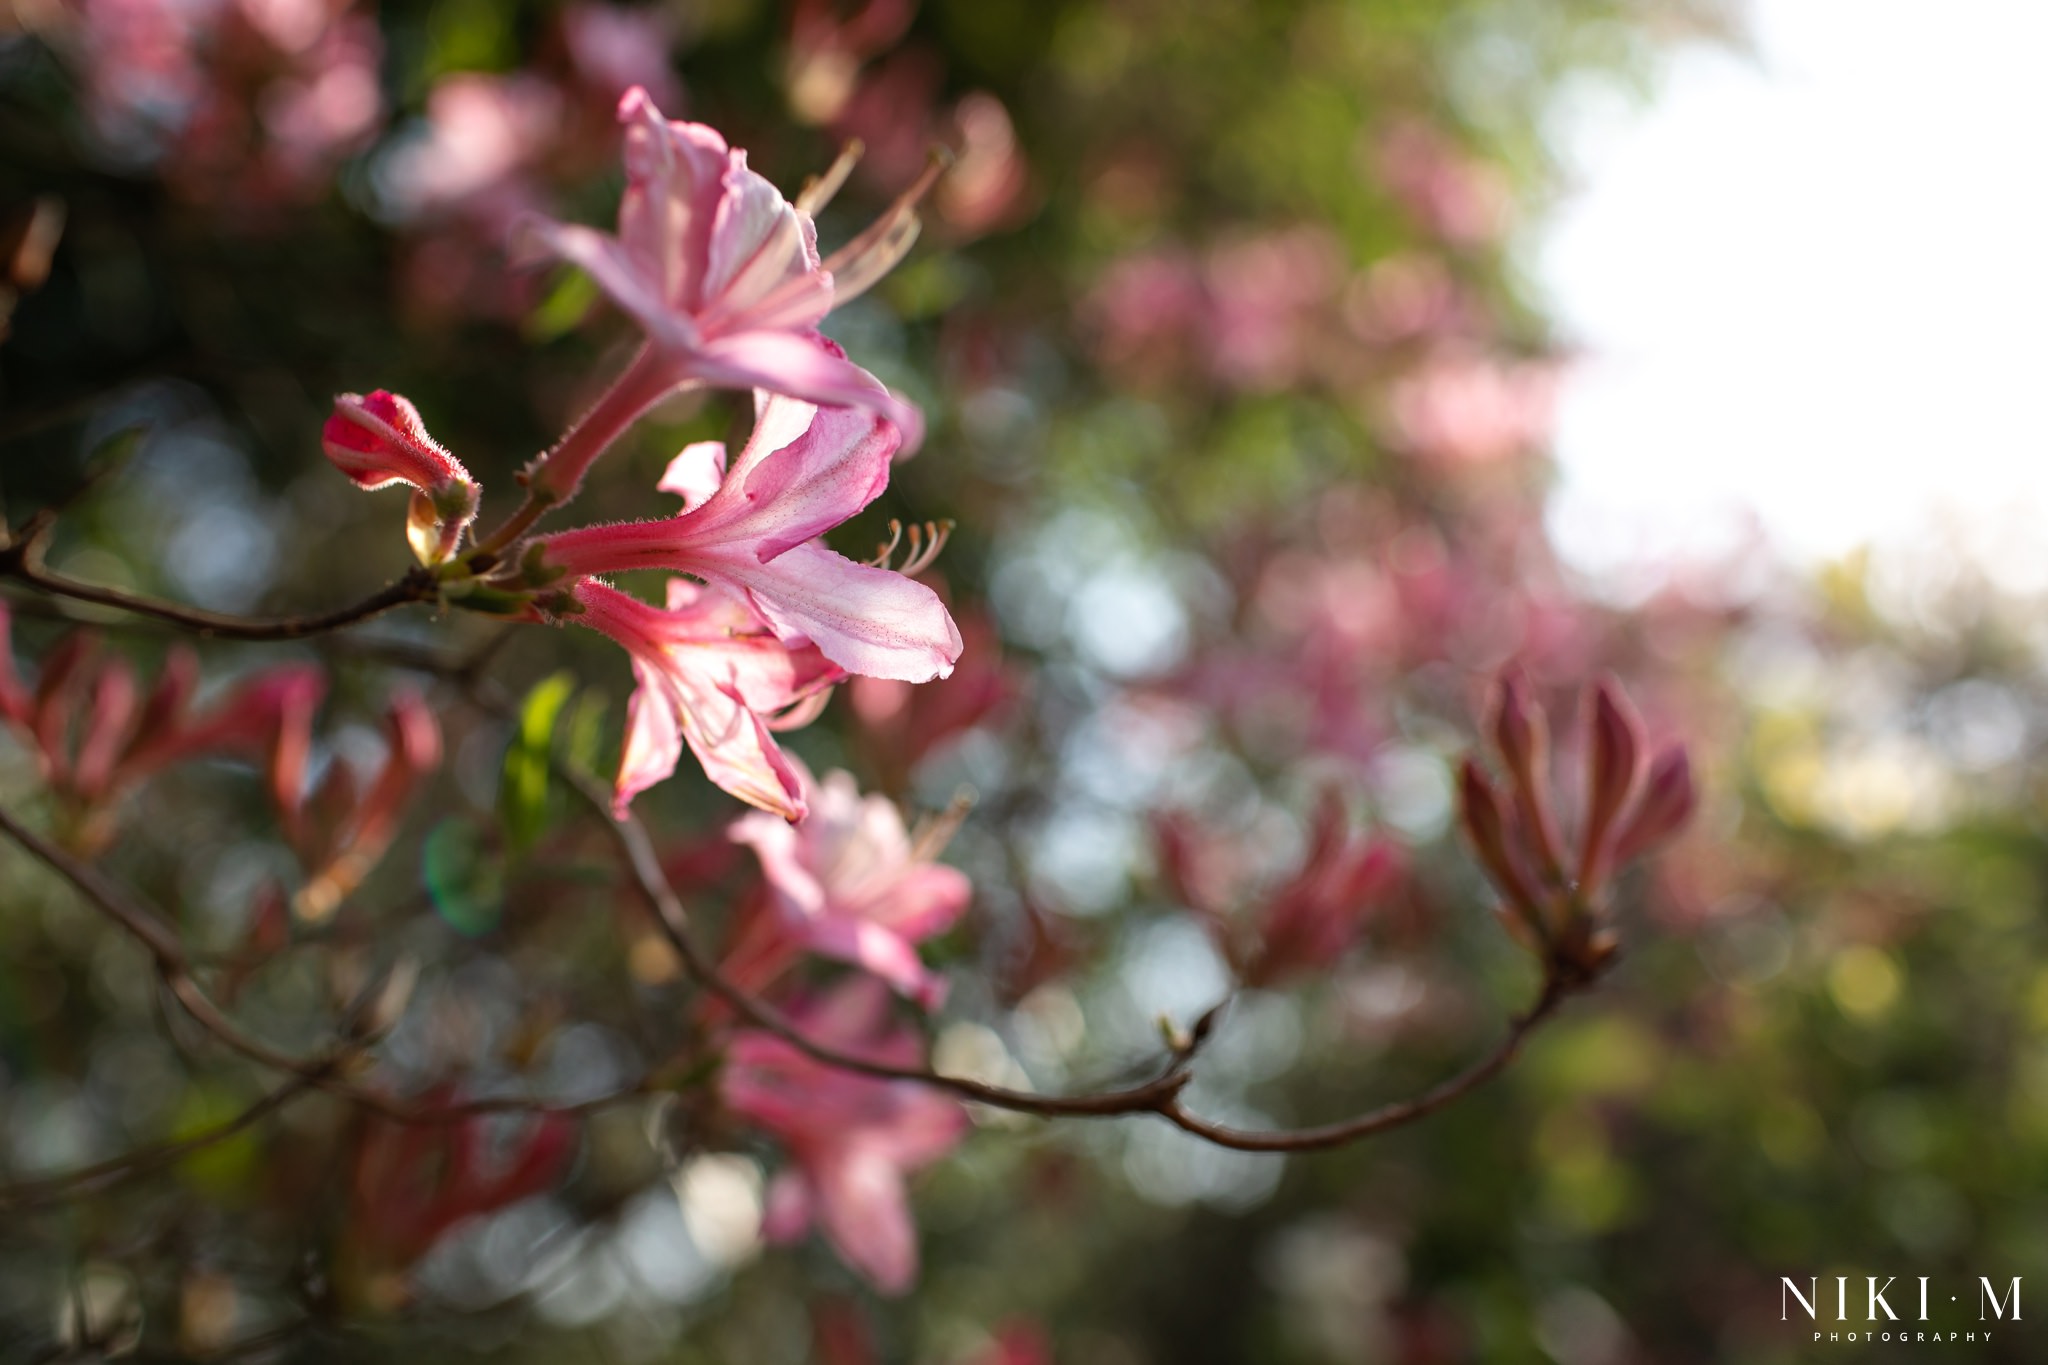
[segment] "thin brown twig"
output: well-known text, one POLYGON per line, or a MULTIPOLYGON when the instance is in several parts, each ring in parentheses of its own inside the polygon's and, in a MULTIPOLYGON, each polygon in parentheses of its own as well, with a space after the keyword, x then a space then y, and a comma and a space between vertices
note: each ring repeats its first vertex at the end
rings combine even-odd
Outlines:
MULTIPOLYGON (((407 1126, 443 1124, 482 1114, 509 1112, 574 1116, 655 1091, 654 1077, 648 1076, 603 1094, 576 1101, 552 1102, 516 1096, 482 1097, 450 1104, 415 1106, 347 1080, 345 1075, 360 1053, 376 1041, 358 1009, 347 1022, 342 1039, 322 1054, 301 1058, 274 1048, 240 1028, 208 995, 194 975, 181 940, 170 925, 90 867, 28 828, 11 812, 0 807, 0 831, 72 885, 75 891, 150 951, 159 979, 189 1017, 226 1048, 268 1069, 283 1072, 407 1126)), ((377 995, 374 988, 363 996, 365 1006, 377 995)))
POLYGON ((42 559, 55 518, 46 509, 0 539, 0 577, 12 578, 47 594, 105 607, 165 622, 200 636, 245 641, 285 641, 326 634, 374 618, 398 606, 435 598, 439 583, 431 570, 417 567, 358 602, 323 613, 277 618, 254 618, 196 608, 78 580, 49 569, 42 559))
POLYGON ((252 618, 204 610, 80 581, 52 572, 11 546, 0 548, 0 573, 47 593, 163 621, 200 636, 241 641, 289 641, 325 634, 366 621, 401 605, 429 600, 435 595, 436 584, 432 574, 417 568, 358 602, 323 613, 279 618, 252 618))
POLYGON ((1344 1145, 1418 1121, 1451 1104, 1497 1075, 1513 1061, 1527 1038, 1581 985, 1548 968, 1537 1003, 1515 1020, 1506 1037, 1491 1053, 1459 1074, 1416 1097, 1387 1105, 1352 1119, 1309 1129, 1267 1132, 1239 1130, 1200 1118, 1183 1107, 1179 1094, 1192 1078, 1191 1066, 1219 1018, 1222 1004, 1206 1012, 1157 1078, 1138 1086, 1074 1096, 1047 1096, 1000 1087, 923 1068, 887 1065, 819 1043, 781 1012, 738 987, 723 975, 691 935, 685 913, 638 818, 610 820, 610 796, 584 774, 565 767, 558 769, 615 832, 635 882, 690 974, 751 1024, 779 1038, 815 1061, 857 1074, 924 1084, 999 1108, 1048 1117, 1100 1117, 1155 1112, 1190 1133, 1222 1146, 1247 1151, 1306 1152, 1344 1145))
POLYGON ((642 823, 629 814, 625 821, 610 818, 611 797, 582 773, 564 769, 563 775, 594 807, 618 840, 636 885, 656 915, 657 922, 681 958, 687 971, 748 1023, 779 1038, 813 1060, 838 1069, 881 1079, 917 1082, 996 1108, 1046 1117, 1095 1117, 1153 1111, 1171 1102, 1190 1078, 1187 1066, 1193 1051, 1174 1057, 1162 1074, 1138 1085, 1082 1095, 1050 1096, 991 1084, 922 1067, 896 1066, 822 1044, 802 1031, 786 1015, 729 981, 701 948, 690 931, 685 910, 669 882, 642 823))
POLYGON ((1401 1127, 1441 1110, 1497 1076, 1515 1059, 1528 1037, 1562 1004, 1570 992, 1553 974, 1532 1007, 1514 1019, 1506 1035, 1491 1052, 1461 1072, 1417 1096, 1388 1104, 1345 1121, 1295 1130, 1251 1131, 1211 1122, 1189 1112, 1176 1097, 1157 1109, 1160 1114, 1181 1129, 1215 1144, 1240 1151, 1296 1153, 1331 1149, 1401 1127))
POLYGON ((193 1134, 152 1144, 85 1167, 0 1187, 0 1209, 34 1208, 72 1194, 103 1188, 138 1176, 233 1137, 264 1120, 316 1086, 314 1077, 297 1073, 229 1119, 193 1134))

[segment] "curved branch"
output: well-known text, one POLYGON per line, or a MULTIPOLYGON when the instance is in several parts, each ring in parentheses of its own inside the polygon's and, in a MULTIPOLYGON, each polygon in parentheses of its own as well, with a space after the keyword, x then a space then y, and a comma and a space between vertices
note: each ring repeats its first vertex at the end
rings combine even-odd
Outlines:
POLYGON ((99 875, 97 871, 34 832, 4 807, 0 807, 0 831, 71 884, 82 897, 150 951, 159 979, 188 1016, 222 1045, 258 1065, 290 1075, 399 1123, 418 1126, 451 1123, 474 1115, 504 1112, 576 1115, 654 1091, 651 1076, 584 1100, 558 1103, 513 1096, 487 1097, 427 1107, 413 1106, 344 1079, 350 1064, 375 1040, 363 1016, 377 993, 370 990, 345 1022, 342 1039, 322 1054, 302 1058, 275 1049, 237 1025, 199 985, 181 940, 170 924, 99 875))
POLYGON ((1497 1076, 1515 1059, 1529 1036, 1560 1006, 1572 989, 1551 974, 1535 1004, 1514 1019, 1508 1032, 1492 1051, 1460 1073, 1415 1097, 1388 1104, 1348 1120, 1303 1129, 1257 1132, 1209 1122, 1187 1111, 1176 1098, 1159 1108, 1158 1113, 1180 1128, 1215 1144, 1240 1151, 1296 1153, 1330 1149, 1410 1124, 1443 1109, 1497 1076))
POLYGON ((47 594, 106 607, 162 621, 201 636, 242 641, 287 641, 325 634, 371 619, 401 605, 433 599, 438 583, 431 571, 418 567, 357 603, 322 613, 282 618, 252 618, 200 609, 77 580, 47 569, 41 562, 38 528, 32 526, 0 548, 0 576, 11 577, 47 594))
POLYGON ((23 1209, 35 1207, 77 1192, 109 1186, 146 1173, 243 1132, 317 1086, 317 1080, 309 1074, 297 1073, 235 1116, 198 1133, 149 1145, 83 1168, 0 1187, 0 1209, 23 1209))
POLYGON ((1050 1096, 994 1085, 925 1068, 892 1065, 822 1044, 802 1031, 785 1014, 746 992, 726 978, 689 932, 686 912, 664 873, 643 825, 630 813, 624 821, 610 818, 611 796, 581 773, 564 769, 563 776, 593 805, 618 839, 635 882, 689 974, 752 1025, 784 1041, 810 1059, 833 1068, 885 1080, 910 1081, 945 1090, 960 1097, 1010 1111, 1048 1117, 1094 1117, 1164 1111, 1192 1077, 1187 1069, 1194 1048, 1178 1051, 1161 1075, 1138 1085, 1083 1095, 1050 1096))

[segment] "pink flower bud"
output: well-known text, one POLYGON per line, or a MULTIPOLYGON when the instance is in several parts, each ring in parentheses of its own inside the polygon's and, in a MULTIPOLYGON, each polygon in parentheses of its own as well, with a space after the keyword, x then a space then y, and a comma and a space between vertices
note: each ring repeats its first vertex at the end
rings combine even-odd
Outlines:
POLYGON ((415 489, 408 511, 407 540, 422 563, 436 564, 452 556, 478 508, 478 489, 461 463, 428 435, 416 407, 406 398, 380 389, 367 395, 337 395, 334 411, 323 427, 322 442, 326 455, 339 470, 364 489, 377 489, 401 482, 415 489))
POLYGON ((466 469, 428 435, 416 407, 406 398, 380 389, 367 395, 345 394, 336 396, 334 412, 323 427, 322 440, 324 451, 338 469, 367 491, 402 482, 422 491, 450 481, 470 481, 466 469))
POLYGON ((1587 805, 1577 877, 1585 896, 1594 895, 1611 865, 1607 857, 1610 830, 1632 800, 1641 778, 1641 758, 1644 746, 1642 723, 1617 683, 1604 677, 1593 689, 1587 740, 1587 805))
POLYGON ((1460 820, 1494 886, 1530 925, 1541 923, 1539 899, 1522 870, 1504 801, 1475 761, 1468 757, 1461 767, 1459 776, 1460 820))
POLYGON ((1528 680, 1519 668, 1509 668, 1500 675, 1494 730, 1495 741, 1511 775, 1513 793, 1528 842, 1542 872, 1553 884, 1564 880, 1560 841, 1547 790, 1549 775, 1549 737, 1545 715, 1530 697, 1528 680))
POLYGON ((1625 863, 1672 837, 1690 819, 1697 802, 1688 757, 1683 745, 1675 742, 1661 751, 1652 763, 1639 802, 1616 840, 1614 858, 1617 865, 1625 863))

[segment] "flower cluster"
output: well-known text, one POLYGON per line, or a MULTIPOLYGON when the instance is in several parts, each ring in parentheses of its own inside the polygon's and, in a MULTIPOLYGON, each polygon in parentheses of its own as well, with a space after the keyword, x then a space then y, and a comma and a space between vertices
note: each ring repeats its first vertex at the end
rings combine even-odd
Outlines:
POLYGON ((429 437, 412 404, 394 394, 342 395, 324 433, 328 457, 360 487, 410 486, 409 540, 451 600, 546 621, 575 622, 606 635, 627 650, 637 682, 615 797, 621 816, 635 795, 671 774, 686 745, 720 787, 790 821, 805 815, 801 781, 772 734, 813 718, 834 684, 853 674, 914 684, 947 675, 963 649, 960 635, 939 597, 905 574, 844 558, 821 540, 885 490, 892 463, 921 437, 922 417, 816 330, 829 310, 875 283, 908 249, 918 232, 917 202, 932 183, 929 171, 871 227, 831 256, 819 255, 812 215, 830 194, 829 180, 789 202, 710 127, 664 119, 645 89, 632 87, 619 102, 627 178, 615 235, 538 218, 526 222, 527 249, 578 265, 646 332, 646 343, 602 399, 526 472, 527 505, 500 530, 465 552, 479 491, 460 462, 429 437), (675 515, 521 538, 540 515, 576 496, 591 465, 650 408, 679 389, 710 386, 753 391, 755 427, 736 457, 715 441, 681 450, 657 486, 683 502, 675 515), (654 607, 601 581, 607 575, 643 568, 672 574, 665 605, 654 607))
MULTIPOLYGON (((760 810, 735 824, 731 837, 757 854, 767 886, 729 944, 722 972, 757 999, 780 991, 784 1012, 806 1036, 847 1053, 906 1067, 921 1060, 918 1033, 895 1019, 891 992, 928 1009, 940 1003, 944 983, 920 961, 917 945, 956 923, 971 895, 965 875, 934 862, 938 835, 912 836, 894 805, 835 772, 818 784, 774 737, 815 717, 836 684, 855 676, 898 688, 950 675, 964 642, 941 598, 910 576, 937 548, 919 537, 903 570, 844 558, 821 539, 885 491, 893 462, 920 438, 922 418, 816 330, 829 310, 872 284, 909 249, 930 170, 875 224, 831 256, 819 255, 812 215, 830 192, 832 177, 789 202, 708 126, 666 121, 639 87, 621 99, 627 181, 615 235, 539 219, 524 227, 528 247, 581 267, 646 334, 645 344, 599 402, 524 473, 528 501, 504 526, 470 544, 480 492, 462 464, 430 436, 410 402, 387 391, 339 397, 322 442, 331 462, 360 487, 409 486, 408 539, 447 601, 596 631, 625 649, 636 681, 613 801, 621 820, 636 795, 671 775, 687 747, 716 785, 760 810), (698 441, 675 454, 656 488, 682 505, 669 515, 529 535, 539 517, 577 495, 592 464, 653 405, 680 389, 705 386, 752 390, 755 422, 743 446, 698 441), (604 579, 644 569, 668 575, 664 601, 649 604, 604 579), (822 989, 792 976, 807 954, 859 969, 822 989)), ((917 1260, 903 1177, 953 1147, 967 1125, 959 1102, 909 1083, 878 1080, 825 1065, 782 1038, 713 1014, 725 1053, 719 1096, 732 1118, 773 1135, 791 1161, 771 1191, 768 1234, 793 1238, 815 1222, 847 1262, 887 1293, 907 1288, 917 1260)), ((414 752, 397 734, 393 764, 414 752)))

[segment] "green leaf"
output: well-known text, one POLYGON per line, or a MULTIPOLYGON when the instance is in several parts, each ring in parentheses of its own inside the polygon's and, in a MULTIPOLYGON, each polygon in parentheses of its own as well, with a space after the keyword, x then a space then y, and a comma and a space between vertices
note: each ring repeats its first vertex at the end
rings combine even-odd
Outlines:
POLYGON ((521 331, 528 341, 538 343, 554 340, 577 327, 589 313, 599 296, 596 284, 580 270, 566 270, 560 274, 545 297, 524 320, 521 331))
POLYGON ((498 805, 507 843, 513 852, 523 852, 533 846, 546 826, 551 754, 557 721, 575 689, 574 675, 565 670, 546 677, 529 692, 521 707, 517 730, 508 746, 501 774, 498 805))
POLYGON ((604 739, 603 724, 608 702, 603 693, 587 691, 578 697, 566 728, 564 757, 571 767, 587 775, 598 774, 604 739))

